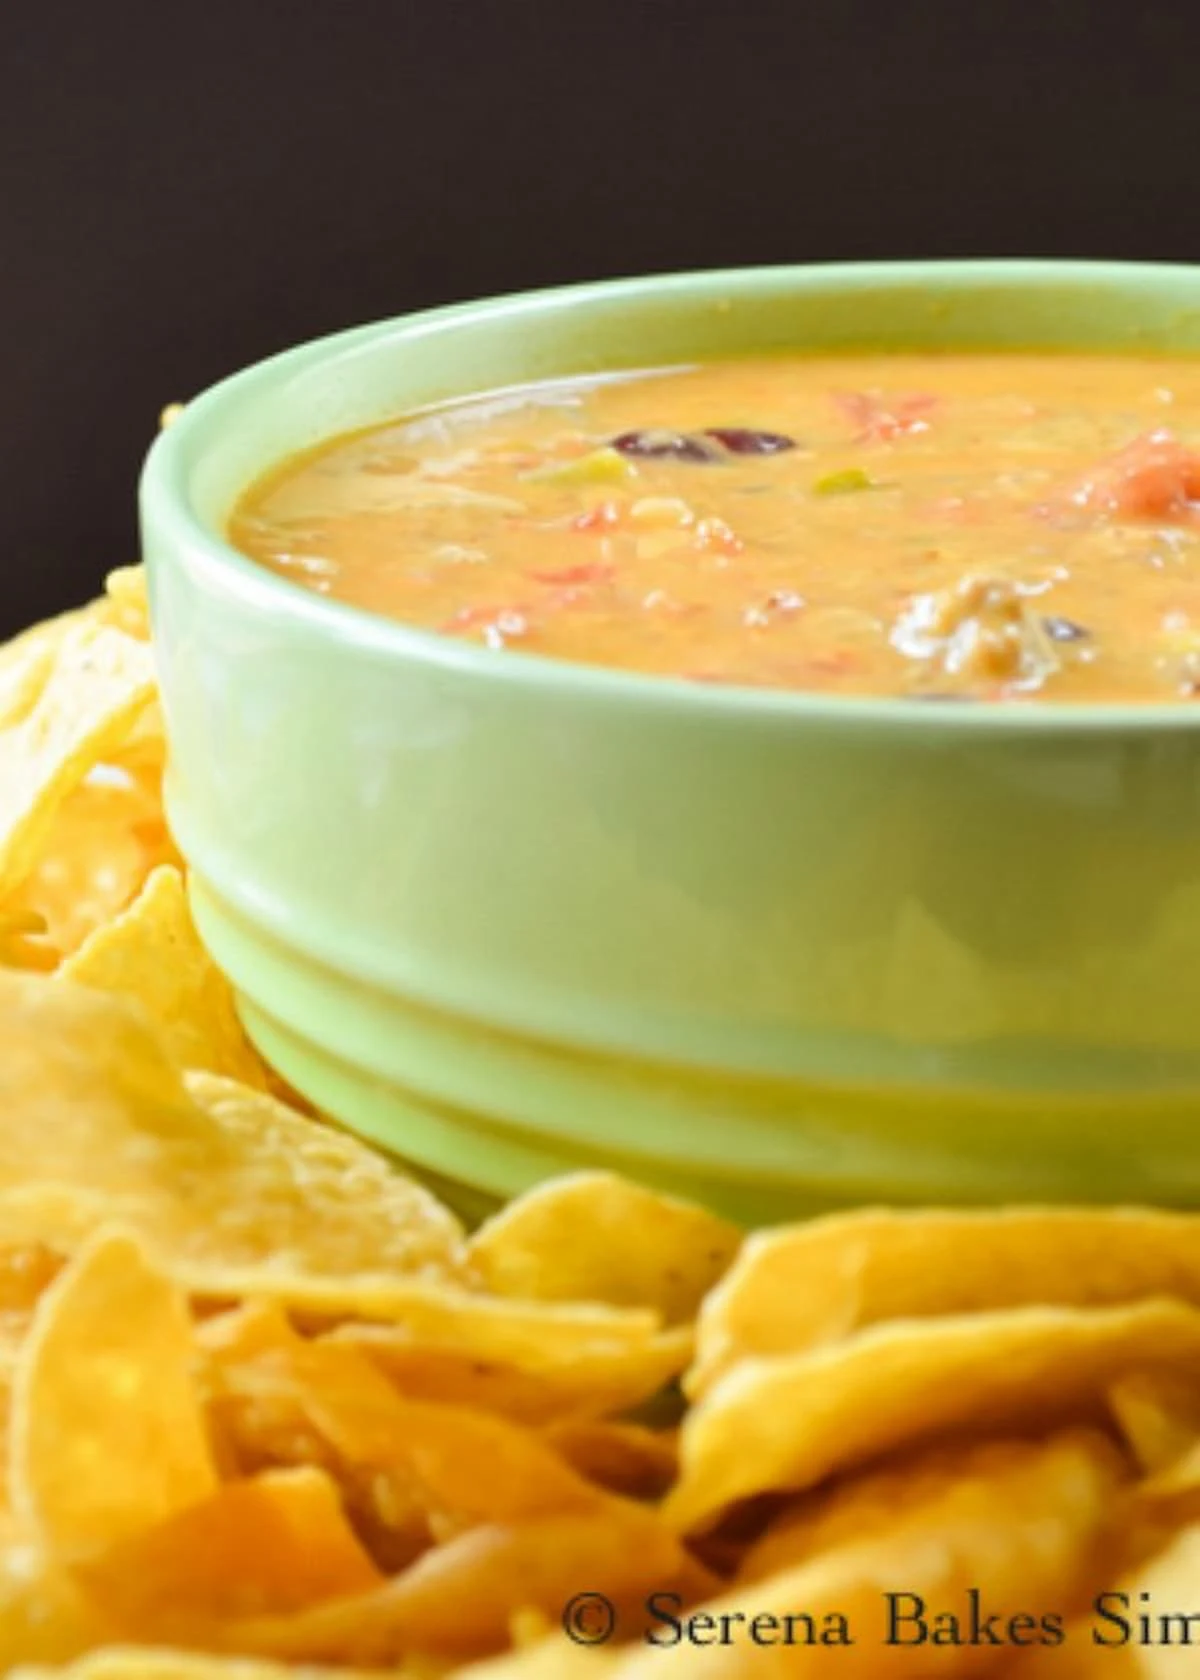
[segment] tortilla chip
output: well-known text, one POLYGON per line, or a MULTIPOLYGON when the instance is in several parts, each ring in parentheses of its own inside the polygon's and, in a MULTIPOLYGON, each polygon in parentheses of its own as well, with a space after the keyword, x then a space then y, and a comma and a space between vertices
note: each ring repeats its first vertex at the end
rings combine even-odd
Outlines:
POLYGON ((515 1525, 482 1524, 427 1552, 417 1563, 373 1593, 310 1610, 291 1618, 264 1618, 240 1623, 226 1630, 229 1648, 303 1661, 340 1659, 366 1665, 391 1661, 411 1652, 463 1658, 501 1652, 508 1643, 510 1623, 517 1606, 556 1619, 584 1581, 588 1590, 612 1598, 620 1616, 632 1619, 649 1591, 677 1591, 686 1603, 712 1589, 712 1578, 690 1560, 654 1512, 621 1501, 600 1521, 594 1511, 569 1512, 515 1525))
POLYGON ((24 720, 33 708, 53 668, 58 653, 68 633, 101 620, 100 604, 93 602, 83 607, 69 610, 52 619, 34 625, 0 646, 0 729, 8 729, 24 720))
POLYGON ((1145 1491, 1150 1498, 1176 1499, 1190 1495, 1200 1496, 1200 1439, 1157 1471, 1145 1485, 1145 1491))
POLYGON ((11 1426, 11 1502, 18 1518, 51 1552, 70 1557, 111 1544, 167 1519, 214 1491, 216 1476, 194 1379, 191 1322, 183 1296, 154 1268, 139 1245, 125 1234, 99 1235, 48 1288, 39 1303, 14 1383, 11 1426))
POLYGON ((136 999, 163 1031, 170 1055, 179 1067, 222 1075, 262 1089, 268 1082, 263 1065, 246 1038, 236 1013, 231 989, 201 943, 192 923, 181 873, 171 866, 154 869, 131 906, 114 920, 96 929, 60 970, 61 979, 136 999))
MULTIPOLYGON (((241 1659, 183 1651, 134 1646, 119 1646, 91 1653, 65 1668, 20 1667, 11 1676, 11 1680, 380 1680, 380 1671, 309 1667, 300 1674, 293 1667, 250 1659, 241 1659)), ((389 1669, 392 1680, 433 1680, 432 1671, 425 1667, 389 1669)))
POLYGON ((618 1673, 622 1653, 600 1647, 592 1648, 574 1643, 560 1632, 555 1632, 545 1641, 455 1670, 455 1680, 597 1680, 618 1673))
POLYGON ((654 1308, 669 1323, 691 1320, 705 1295, 733 1260, 743 1236, 739 1229, 701 1208, 643 1188, 608 1172, 573 1174, 536 1187, 492 1217, 469 1241, 469 1256, 488 1288, 496 1293, 525 1299, 594 1301, 654 1308))
MULTIPOLYGON (((1060 1617, 1088 1588, 1121 1474, 1120 1461, 1104 1436, 1074 1431, 1042 1442, 990 1444, 932 1469, 917 1465, 909 1487, 904 1472, 895 1473, 887 1487, 891 1507, 862 1535, 837 1515, 836 1499, 809 1534, 800 1532, 775 1549, 770 1561, 779 1566, 764 1578, 736 1585, 700 1612, 740 1617, 729 1642, 698 1649, 688 1641, 643 1649, 618 1667, 619 1680, 665 1680, 702 1675, 707 1680, 809 1680, 883 1680, 990 1672, 996 1651, 970 1651, 942 1640, 914 1646, 919 1598, 932 1633, 935 1617, 952 1616, 965 1634, 969 1629, 969 1593, 974 1589, 990 1614, 1060 1617), (795 1642, 782 1643, 783 1617, 807 1617, 830 1642, 806 1644, 804 1624, 797 1620, 795 1642), (755 1616, 774 1620, 763 1622, 761 1644, 743 1636, 755 1616), (837 1636, 842 1622, 855 1643, 846 1645, 837 1636)), ((656 1631, 665 1639, 671 1630, 660 1621, 656 1631)))
POLYGON ((0 1515, 5 1511, 7 1497, 8 1454, 6 1449, 11 1390, 40 1297, 61 1269, 62 1259, 41 1245, 35 1244, 0 1249, 0 1515))
POLYGON ((214 1366, 230 1365, 257 1358, 261 1354, 291 1347, 299 1337, 279 1302, 251 1299, 207 1317, 197 1324, 195 1334, 196 1345, 214 1366))
POLYGON ((4 1546, 4 1527, 9 1517, 9 1436, 12 1388, 20 1365, 38 1301, 61 1268, 60 1258, 39 1244, 0 1249, 0 1547, 4 1546))
POLYGON ((454 1523, 517 1522, 561 1511, 602 1509, 605 1495, 566 1464, 552 1446, 521 1425, 495 1415, 401 1398, 362 1355, 345 1346, 300 1343, 286 1354, 266 1356, 297 1396, 306 1415, 346 1463, 402 1472, 421 1490, 426 1507, 439 1518, 454 1523))
POLYGON ((652 1501, 663 1497, 676 1477, 678 1464, 676 1431, 654 1430, 637 1424, 593 1419, 574 1419, 552 1425, 545 1430, 546 1439, 578 1472, 604 1488, 630 1498, 652 1501))
POLYGON ((44 840, 37 862, 10 899, 6 912, 37 926, 39 937, 34 950, 50 954, 50 966, 77 948, 89 934, 118 916, 137 895, 153 868, 180 861, 163 819, 157 773, 146 777, 122 763, 95 767, 63 801, 44 840))
POLYGON ((0 966, 31 972, 51 972, 57 965, 61 953, 50 940, 49 923, 44 915, 24 908, 15 902, 0 912, 0 966))
POLYGON ((462 1407, 418 1402, 400 1396, 371 1362, 353 1348, 327 1340, 310 1342, 286 1330, 273 1345, 265 1342, 265 1327, 247 1326, 250 1347, 263 1336, 263 1345, 248 1359, 237 1360, 224 1350, 214 1372, 215 1391, 225 1399, 232 1395, 293 1404, 301 1416, 335 1452, 337 1465, 385 1473, 418 1496, 432 1530, 442 1536, 480 1522, 517 1523, 562 1511, 593 1510, 600 1514, 610 1508, 608 1493, 572 1467, 549 1439, 511 1420, 462 1407))
POLYGON ((105 579, 105 599, 110 620, 126 633, 145 639, 149 638, 149 619, 145 569, 141 564, 114 569, 105 579))
POLYGON ((287 1614, 333 1598, 368 1590, 382 1579, 346 1521, 336 1484, 319 1469, 304 1467, 271 1472, 223 1486, 168 1521, 142 1531, 77 1569, 77 1577, 125 1632, 143 1640, 189 1643, 187 1637, 235 1615, 287 1614))
POLYGON ((696 1364, 686 1380, 689 1394, 703 1394, 736 1359, 817 1349, 890 1319, 944 1316, 1036 1305, 1117 1306, 1153 1296, 1174 1296, 1200 1306, 1200 1215, 1104 1208, 1013 1208, 981 1211, 869 1209, 752 1235, 732 1269, 707 1299, 700 1321, 696 1364))
POLYGON ((1136 1371, 1117 1379, 1106 1396, 1113 1418, 1144 1474, 1152 1477, 1184 1459, 1193 1448, 1200 1446, 1200 1375, 1136 1371))
POLYGON ((209 1423, 231 1460, 230 1475, 245 1476, 302 1466, 321 1468, 337 1483, 348 1521, 371 1556, 386 1574, 404 1570, 435 1542, 429 1511, 403 1468, 347 1463, 311 1420, 299 1396, 289 1384, 287 1371, 267 1361, 217 1385, 209 1400, 209 1423))
MULTIPOLYGON (((474 1352, 460 1313, 458 1341, 450 1341, 452 1304, 443 1327, 414 1336, 402 1325, 348 1323, 329 1333, 332 1340, 361 1349, 386 1375, 396 1388, 409 1397, 469 1405, 532 1424, 603 1417, 635 1408, 666 1389, 686 1366, 692 1345, 689 1332, 678 1330, 632 1337, 611 1337, 596 1323, 544 1318, 545 1346, 537 1338, 537 1327, 509 1340, 501 1358, 493 1351, 474 1352), (564 1345, 571 1357, 559 1360, 557 1353, 564 1345)), ((404 1318, 401 1303, 393 1302, 398 1310, 382 1316, 404 1318)))
MULTIPOLYGON (((660 1332, 651 1314, 587 1304, 517 1302, 487 1295, 460 1284, 452 1287, 401 1274, 294 1275, 279 1267, 279 1275, 218 1266, 197 1268, 192 1276, 196 1293, 218 1301, 257 1295, 260 1299, 285 1301, 313 1325, 351 1317, 388 1321, 374 1328, 377 1347, 390 1341, 402 1347, 451 1352, 473 1352, 478 1359, 503 1361, 524 1369, 556 1371, 568 1364, 576 1352, 645 1348, 658 1341, 668 1346, 673 1368, 686 1358, 692 1341, 686 1332, 660 1332)), ((368 1326, 353 1323, 331 1333, 339 1338, 366 1338, 368 1326)))
POLYGON ((27 1314, 35 1307, 46 1289, 62 1271, 62 1258, 41 1243, 0 1248, 0 1315, 27 1314))
POLYGON ((1017 1667, 1013 1680, 1193 1680, 1197 1672, 1200 1626, 1197 1592, 1200 1581, 1200 1524, 1172 1534, 1158 1554, 1114 1587, 1106 1580, 1097 1607, 1068 1626, 1065 1643, 1071 1654, 1071 1669, 1065 1670, 1062 1650, 1046 1650, 1017 1667), (1150 1620, 1151 1640, 1145 1639, 1138 1619, 1145 1614, 1150 1620))
POLYGON ((967 1431, 1051 1427, 1070 1416, 1099 1413, 1107 1387, 1133 1368, 1165 1373, 1186 1370, 1200 1359, 1200 1311, 1178 1301, 1147 1301, 1131 1306, 1101 1309, 1038 1308, 882 1325, 815 1353, 740 1362, 691 1411, 681 1433, 681 1479, 667 1503, 673 1520, 684 1530, 699 1526, 736 1501, 767 1491, 799 1490, 897 1448, 967 1431))
POLYGON ((313 1276, 334 1287, 368 1265, 388 1276, 442 1278, 462 1275, 461 1229, 425 1190, 350 1136, 294 1113, 270 1097, 207 1074, 192 1075, 191 1086, 204 1105, 192 1101, 166 1056, 159 1036, 130 1001, 59 980, 0 974, 0 1243, 39 1242, 70 1252, 104 1223, 119 1223, 147 1239, 173 1277, 189 1287, 229 1267, 240 1269, 236 1295, 255 1293, 258 1282, 281 1297, 313 1276))
POLYGON ((99 1606, 92 1602, 57 1562, 31 1546, 12 1542, 0 1546, 0 1674, 33 1673, 16 1666, 23 1663, 66 1664, 92 1647, 106 1643, 114 1632, 99 1606))
POLYGON ((32 869, 59 807, 92 767, 118 748, 143 710, 155 696, 153 662, 149 646, 117 630, 86 620, 72 624, 57 644, 47 676, 29 712, 0 734, 0 898, 6 897, 32 869))
POLYGON ((406 1401, 363 1354, 332 1339, 304 1340, 279 1313, 260 1302, 209 1321, 198 1337, 210 1360, 207 1380, 213 1417, 244 1468, 298 1460, 327 1464, 341 1480, 360 1532, 369 1532, 374 1553, 400 1568, 432 1543, 435 1527, 442 1535, 469 1522, 580 1498, 580 1483, 558 1454, 525 1431, 485 1414, 406 1401))
POLYGON ((1096 1556, 1106 1549, 1109 1519, 1135 1487, 1134 1468, 1120 1448, 1103 1431, 1080 1427, 1053 1433, 1045 1439, 989 1438, 934 1445, 915 1451, 910 1449, 790 1499, 741 1556, 736 1573, 738 1582, 760 1581, 826 1553, 887 1536, 913 1519, 913 1515, 937 1506, 951 1489, 968 1485, 997 1486, 1032 1475, 1032 1465, 1061 1451, 1068 1465, 1084 1464, 1084 1484, 1091 1488, 1095 1471, 1109 1490, 1103 1520, 1090 1525, 1096 1556))
MULTIPOLYGON (((1135 1613, 1147 1608, 1154 1619, 1163 1614, 1172 1617, 1171 1645, 1145 1646, 1140 1655, 1147 1680, 1183 1679, 1196 1673, 1197 1651, 1200 1646, 1200 1521, 1176 1534, 1157 1557, 1151 1560, 1126 1587, 1135 1613), (1149 1596, 1144 1602, 1137 1596, 1144 1591, 1149 1596), (1184 1631, 1180 1618, 1190 1618, 1184 1631)), ((1111 1636, 1120 1632, 1109 1624, 1105 1631, 1111 1636)))
MULTIPOLYGON (((293 1469, 298 1466, 323 1470, 337 1479, 344 1493, 349 1493, 351 1478, 343 1475, 335 1452, 308 1421, 296 1395, 267 1371, 256 1371, 235 1382, 206 1385, 207 1415, 215 1452, 220 1454, 227 1479, 250 1478, 268 1471, 293 1469)), ((416 1551, 429 1543, 428 1525, 422 1522, 418 1531, 416 1551)))

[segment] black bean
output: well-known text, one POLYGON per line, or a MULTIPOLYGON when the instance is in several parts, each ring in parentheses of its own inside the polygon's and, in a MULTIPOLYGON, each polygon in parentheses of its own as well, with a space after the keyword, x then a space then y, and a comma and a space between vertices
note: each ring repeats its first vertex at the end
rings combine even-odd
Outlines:
POLYGON ((1064 617, 1050 616, 1043 618, 1042 623, 1045 630, 1052 640, 1063 642, 1070 642, 1089 638, 1091 633, 1085 626, 1064 617))
POLYGON ((796 448, 796 441, 787 435, 766 431, 742 428, 708 428, 705 435, 716 440, 727 451, 740 455, 769 455, 796 448))
POLYGON ((621 434, 611 440, 611 446, 624 456, 638 458, 669 459, 696 462, 712 462, 720 459, 720 452, 703 437, 657 430, 636 430, 621 434))

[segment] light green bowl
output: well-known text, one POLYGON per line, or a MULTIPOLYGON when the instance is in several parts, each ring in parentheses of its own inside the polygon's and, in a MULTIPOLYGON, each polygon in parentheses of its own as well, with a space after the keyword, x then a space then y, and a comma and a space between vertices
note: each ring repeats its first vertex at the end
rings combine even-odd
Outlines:
POLYGON ((169 816, 191 868, 198 927, 237 988, 248 1029, 270 1060, 323 1110, 483 1200, 582 1164, 608 1164, 754 1221, 861 1201, 1144 1200, 1189 1204, 1200 1195, 1200 712, 1191 706, 940 706, 703 687, 468 647, 327 602, 255 567, 222 541, 223 521, 242 487, 280 457, 339 431, 474 390, 565 374, 795 347, 1056 346, 1200 350, 1200 270, 1103 264, 990 262, 760 270, 604 284, 437 311, 338 335, 256 366, 198 398, 152 448, 141 487, 144 539, 170 744, 169 816))

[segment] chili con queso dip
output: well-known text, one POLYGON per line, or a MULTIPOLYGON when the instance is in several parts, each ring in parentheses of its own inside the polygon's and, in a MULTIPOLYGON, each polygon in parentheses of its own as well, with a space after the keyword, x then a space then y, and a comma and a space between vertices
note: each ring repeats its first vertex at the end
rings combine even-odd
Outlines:
POLYGON ((698 681, 844 694, 938 698, 1150 701, 1200 697, 1200 360, 1122 355, 945 352, 745 359, 497 392, 334 439, 278 467, 242 496, 228 529, 235 548, 306 588, 425 629, 492 647, 698 681))

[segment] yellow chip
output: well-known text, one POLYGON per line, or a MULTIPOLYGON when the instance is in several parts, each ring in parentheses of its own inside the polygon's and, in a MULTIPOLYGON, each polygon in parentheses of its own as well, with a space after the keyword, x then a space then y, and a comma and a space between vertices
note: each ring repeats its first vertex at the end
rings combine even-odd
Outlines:
POLYGON ((0 912, 0 966, 16 968, 30 972, 49 972, 56 966, 59 959, 59 951, 49 938, 49 925, 45 916, 40 913, 22 908, 19 904, 11 903, 9 907, 0 912))
POLYGON ((541 1436, 511 1420, 461 1406, 432 1404, 402 1397, 359 1351, 331 1340, 306 1341, 279 1320, 258 1310, 237 1314, 237 1322, 211 1328, 203 1339, 213 1358, 212 1386, 218 1411, 244 1443, 247 1417, 228 1408, 238 1397, 255 1404, 250 1428, 262 1428, 264 1404, 274 1408, 283 1440, 297 1439, 305 1422, 334 1450, 337 1463, 354 1469, 386 1472, 399 1485, 419 1491, 424 1507, 442 1534, 466 1524, 490 1521, 517 1522, 560 1510, 608 1508, 603 1475, 587 1476, 597 1459, 608 1466, 614 1491, 645 1496, 648 1476, 658 1488, 669 1478, 674 1464, 673 1447, 645 1430, 609 1425, 603 1442, 591 1436, 567 1441, 585 1462, 577 1467, 552 1435, 541 1436))
POLYGON ((812 1350, 889 1319, 944 1316, 1033 1305, 1116 1306, 1152 1296, 1176 1296, 1200 1306, 1200 1216, 1129 1209, 1019 1208, 993 1211, 871 1210, 837 1215, 750 1237, 733 1267, 707 1300, 699 1324, 696 1365, 687 1378, 688 1393, 700 1394, 739 1358, 812 1350))
MULTIPOLYGON (((1029 1653, 1011 1672, 1011 1680, 1194 1680, 1194 1650, 1177 1648, 1156 1651, 1139 1647, 1131 1643, 1117 1649, 1097 1647, 1092 1642, 1093 1627, 1090 1621, 1079 1620, 1066 1625, 1063 1643, 1069 1649, 1071 1666, 1066 1668, 1062 1649, 1056 1646, 1029 1653)), ((1106 1631, 1115 1634, 1118 1630, 1110 1626, 1106 1631)))
MULTIPOLYGON (((1097 1486, 1106 1489, 1109 1512, 1133 1485, 1133 1470, 1120 1448, 1099 1430, 1076 1428, 1059 1432, 1044 1440, 991 1438, 911 1449, 790 1500, 746 1551, 737 1568, 738 1582, 758 1582, 824 1554, 888 1536, 897 1529, 920 1525, 921 1514, 935 1508, 955 1489, 1001 1487, 1012 1478, 1032 1477, 1034 1465, 1045 1461, 1080 1472, 1085 1497, 1070 1496, 1068 1509, 1087 1516, 1080 1533, 1099 1532, 1097 1486)), ((1086 1553, 1081 1541, 1075 1551, 1086 1553)))
POLYGON ((148 789, 157 796, 160 817, 162 813, 162 779, 166 761, 165 725, 160 702, 156 697, 140 714, 124 741, 119 753, 114 755, 114 762, 145 781, 148 789))
MULTIPOLYGON (((301 1675, 293 1667, 252 1659, 242 1659, 174 1650, 135 1646, 115 1646, 84 1657, 64 1668, 20 1667, 12 1673, 9 1680, 382 1680, 378 1671, 308 1667, 301 1675)), ((435 1680, 431 1670, 423 1667, 389 1669, 390 1680, 435 1680)))
POLYGON ((1193 1444, 1158 1471, 1146 1485, 1146 1493, 1153 1498, 1177 1499, 1181 1496, 1200 1496, 1200 1440, 1196 1440, 1193 1444))
POLYGON ((368 1325, 350 1325, 333 1333, 338 1337, 365 1338, 371 1345, 467 1353, 484 1362, 499 1362, 530 1371, 559 1371, 577 1355, 645 1349, 657 1343, 666 1349, 673 1370, 685 1359, 692 1340, 686 1331, 659 1332, 654 1314, 581 1303, 547 1303, 516 1301, 399 1274, 298 1274, 285 1266, 256 1269, 201 1265, 188 1270, 193 1292, 214 1300, 235 1300, 249 1296, 285 1302, 313 1322, 358 1317, 389 1322, 367 1337, 368 1325))
POLYGON ((621 1661, 621 1653, 598 1646, 592 1648, 575 1643, 560 1632, 556 1632, 543 1642, 455 1670, 455 1680, 585 1680, 616 1675, 621 1661))
POLYGON ((120 914, 137 895, 151 871, 160 865, 180 862, 163 820, 157 778, 135 773, 123 762, 96 768, 62 802, 34 865, 6 906, 8 915, 26 920, 31 934, 38 930, 37 949, 50 952, 52 961, 75 950, 90 933, 120 914))
POLYGON ((86 620, 70 626, 54 650, 53 662, 29 713, 0 734, 0 898, 10 893, 36 863, 40 848, 63 801, 95 765, 119 747, 155 693, 152 655, 147 644, 106 626, 86 620))
MULTIPOLYGON (((314 1384, 304 1385, 286 1358, 274 1357, 307 1346, 285 1322, 270 1323, 270 1315, 256 1321, 257 1307, 239 1309, 240 1326, 228 1325, 206 1373, 210 1424, 234 1474, 251 1474, 274 1467, 294 1465, 323 1466, 337 1479, 346 1512, 373 1557, 388 1573, 404 1568, 434 1542, 427 1507, 404 1468, 398 1447, 382 1457, 402 1463, 399 1471, 368 1462, 350 1463, 318 1429, 305 1405, 314 1384)), ((338 1403, 334 1392, 328 1403, 338 1403)))
POLYGON ((471 1239, 468 1252, 486 1286, 497 1293, 529 1299, 595 1301, 654 1308, 669 1323, 692 1319, 703 1297, 735 1258, 742 1232, 704 1209, 641 1187, 607 1172, 586 1172, 558 1179, 533 1189, 490 1219, 471 1239))
MULTIPOLYGON (((207 1393, 208 1421, 215 1452, 227 1478, 256 1475, 261 1472, 303 1465, 324 1469, 337 1476, 345 1492, 350 1491, 350 1478, 340 1475, 336 1454, 307 1420, 297 1398, 287 1386, 285 1378, 267 1367, 242 1374, 207 1393)), ((428 1524, 421 1524, 421 1549, 428 1539, 428 1524)))
POLYGON ((690 1411, 681 1434, 681 1477, 667 1507, 680 1528, 698 1527, 741 1498, 770 1491, 798 1490, 900 1447, 971 1429, 1047 1428, 1082 1411, 1097 1411, 1109 1386, 1130 1370, 1185 1372, 1200 1359, 1200 1310, 1174 1301, 1152 1301, 1109 1309, 1026 1308, 973 1316, 897 1322, 873 1328, 817 1353, 740 1362, 690 1411))
POLYGON ((675 1430, 655 1430, 636 1424, 590 1419, 574 1419, 547 1427, 546 1438, 576 1471, 609 1490, 631 1498, 650 1500, 662 1498, 676 1477, 678 1464, 677 1437, 675 1430))
POLYGON ((100 619, 100 603, 92 603, 87 606, 70 610, 50 620, 34 625, 0 647, 0 729, 8 729, 21 722, 31 711, 49 676, 63 642, 71 632, 100 619))
POLYGON ((1174 1533, 1156 1555, 1114 1586, 1107 1578, 1100 1593, 1095 1595, 1088 1614, 1069 1625, 1065 1643, 1073 1654, 1070 1671, 1065 1671, 1061 1651, 1049 1650, 1019 1670, 1019 1680, 1194 1680, 1200 1666, 1200 1625, 1197 1596, 1200 1585, 1200 1527, 1200 1523, 1174 1533))
POLYGON ((558 1511, 603 1509, 606 1495, 571 1468, 546 1440, 513 1421, 483 1412, 403 1399, 368 1361, 353 1349, 327 1342, 305 1344, 299 1337, 292 1348, 263 1356, 262 1364, 297 1400, 309 1419, 347 1464, 401 1472, 421 1489, 428 1509, 455 1522, 516 1522, 558 1511))
MULTIPOLYGON (((341 1279, 361 1280, 368 1299, 372 1279, 404 1289, 414 1272, 459 1276, 464 1270, 459 1222, 420 1185, 345 1131, 303 1115, 273 1096, 246 1088, 230 1079, 195 1071, 184 1079, 188 1094, 242 1163, 248 1234, 259 1229, 264 1235, 253 1242, 262 1271, 257 1278, 243 1278, 235 1294, 271 1293, 276 1284, 284 1285, 289 1298, 304 1304, 309 1279, 318 1295, 323 1288, 349 1293, 341 1279), (289 1253, 283 1227, 294 1233, 296 1253, 289 1253)), ((216 1280, 216 1268, 211 1276, 197 1275, 193 1281, 199 1293, 216 1280)), ((235 1266, 233 1244, 218 1251, 235 1266)))
POLYGON ((143 1530, 77 1570, 78 1578, 127 1636, 168 1643, 208 1634, 230 1616, 287 1613, 376 1586, 382 1579, 348 1524, 335 1483, 319 1469, 306 1466, 272 1472, 226 1485, 165 1523, 143 1530))
POLYGON ((41 1243, 0 1248, 0 1319, 12 1314, 27 1315, 36 1305, 42 1294, 63 1268, 61 1258, 41 1243))
POLYGON ((11 1499, 17 1517, 49 1550, 68 1557, 114 1543, 209 1496, 217 1482, 194 1378, 191 1322, 183 1296, 150 1264, 140 1246, 127 1236, 101 1234, 47 1290, 39 1303, 14 1384, 11 1430, 11 1499))
POLYGON ((106 600, 111 621, 127 633, 144 639, 149 636, 148 608, 145 571, 141 564, 116 569, 109 573, 105 581, 106 600))
POLYGON ((547 1316, 512 1338, 510 1324, 505 1331, 502 1356, 497 1357, 497 1336, 491 1352, 472 1351, 470 1317, 449 1304, 441 1325, 414 1337, 404 1324, 403 1303, 391 1300, 399 1325, 349 1323, 330 1333, 333 1340, 362 1349, 401 1392, 413 1398, 471 1405, 530 1423, 596 1418, 627 1411, 651 1399, 681 1374, 691 1353, 691 1334, 678 1329, 650 1335, 612 1337, 593 1321, 547 1316))
POLYGON ((467 1530, 425 1554, 417 1563, 372 1593, 307 1611, 290 1618, 261 1618, 232 1625, 226 1630, 230 1648, 301 1661, 343 1660, 363 1665, 387 1663, 412 1652, 462 1658, 501 1652, 508 1643, 511 1621, 518 1610, 533 1611, 554 1622, 585 1581, 589 1591, 609 1598, 631 1625, 649 1591, 677 1592, 685 1603, 714 1588, 712 1577, 690 1560, 655 1512, 625 1501, 599 1521, 595 1511, 561 1513, 513 1525, 484 1524, 467 1530))
POLYGON ((96 929, 60 970, 60 979, 136 999, 161 1028, 173 1060, 182 1068, 220 1074, 264 1089, 267 1081, 263 1065, 248 1042, 237 1017, 231 989, 201 943, 192 923, 181 873, 171 866, 154 869, 131 906, 113 921, 96 929))
POLYGON ((1194 1447, 1200 1447, 1200 1377, 1169 1372, 1134 1371, 1116 1380, 1106 1396, 1114 1419, 1142 1471, 1149 1477, 1164 1471, 1185 1458, 1194 1447))
MULTIPOLYGON (((890 1482, 891 1509, 861 1535, 832 1508, 825 1516, 825 1546, 809 1554, 803 1531, 794 1537, 796 1546, 776 1546, 773 1570, 765 1578, 737 1585, 696 1613, 710 1619, 694 1626, 705 1650, 685 1638, 668 1644, 672 1631, 662 1620, 648 1629, 664 1642, 632 1655, 616 1669, 620 1680, 670 1680, 702 1674, 706 1680, 744 1680, 785 1675, 791 1680, 890 1680, 895 1677, 980 1674, 985 1644, 970 1652, 971 1588, 1000 1627, 1010 1617, 1061 1619, 1090 1586, 1121 1473, 1109 1443, 1096 1434, 1070 1433, 1044 1442, 991 1445, 931 1473, 918 1465, 906 1494, 903 1473, 890 1482), (760 1639, 752 1642, 747 1631, 757 1617, 760 1639)), ((1011 1646, 1002 1653, 1001 1672, 1017 1653, 1011 1646)))
POLYGON ((9 1431, 12 1386, 17 1373, 38 1301, 61 1268, 60 1258, 38 1244, 0 1249, 0 1530, 8 1513, 9 1431))
MULTIPOLYGON (((1139 1571, 1137 1577, 1126 1585, 1136 1613, 1148 1609, 1151 1614, 1151 1625, 1157 1637, 1155 1648, 1146 1647, 1144 1673, 1155 1680, 1160 1676, 1179 1676, 1179 1680, 1196 1672, 1200 1629, 1200 1521, 1180 1531, 1157 1556, 1139 1571), (1149 1596, 1143 1602, 1137 1597, 1142 1591, 1149 1596), (1170 1635, 1170 1648, 1164 1635, 1170 1635)), ((1111 1624, 1105 1630, 1111 1637, 1115 1631, 1111 1624)))
POLYGON ((291 1347, 299 1337, 279 1303, 268 1300, 250 1300, 245 1303, 216 1313, 196 1325, 195 1338, 197 1346, 215 1368, 259 1357, 261 1354, 291 1347))
POLYGON ((65 1663, 96 1646, 109 1642, 114 1631, 100 1607, 93 1603, 58 1563, 30 1546, 12 1541, 0 1544, 0 1675, 10 1676, 23 1663, 65 1663))
POLYGON ((52 979, 0 974, 0 1242, 33 1242, 71 1250, 103 1223, 117 1221, 149 1240, 173 1276, 187 1284, 238 1267, 238 1295, 254 1293, 258 1279, 281 1296, 310 1276, 336 1284, 369 1268, 386 1276, 441 1278, 462 1275, 461 1231, 455 1220, 422 1188, 352 1138, 295 1113, 270 1097, 207 1074, 192 1077, 202 1107, 188 1096, 144 1014, 127 1000, 52 979))

